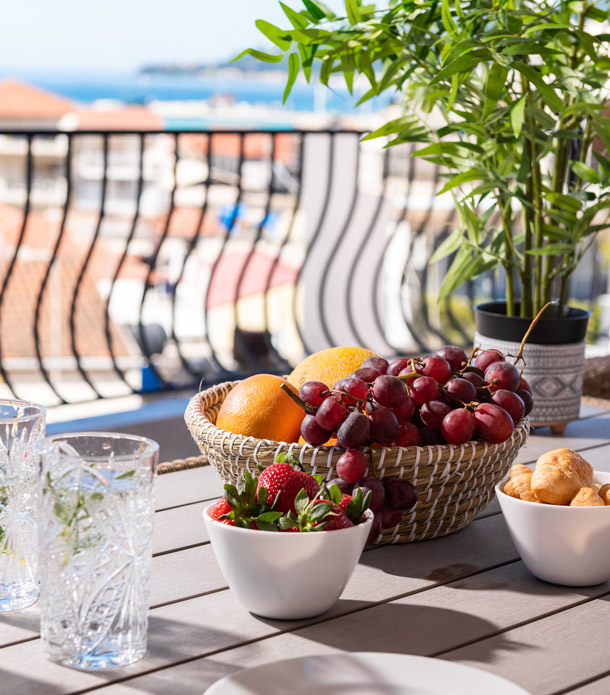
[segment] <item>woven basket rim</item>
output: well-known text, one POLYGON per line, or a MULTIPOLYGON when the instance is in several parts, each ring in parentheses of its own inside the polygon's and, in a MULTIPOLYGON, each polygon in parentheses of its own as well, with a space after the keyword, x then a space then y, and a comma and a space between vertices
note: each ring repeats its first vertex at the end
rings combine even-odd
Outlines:
MULTIPOLYGON (((225 388, 234 386, 240 381, 227 381, 215 385, 196 394, 191 398, 185 412, 185 422, 193 437, 198 438, 195 431, 202 426, 207 430, 212 429, 216 434, 223 433, 226 438, 231 439, 233 446, 241 452, 245 451, 248 447, 252 447, 257 451, 274 449, 279 451, 287 446, 290 452, 308 454, 314 454, 318 453, 327 455, 344 448, 338 445, 315 447, 309 444, 300 444, 296 442, 285 442, 267 439, 260 439, 233 433, 218 427, 211 421, 203 407, 203 398, 205 394, 220 395, 225 388)), ((366 451, 410 451, 416 449, 441 452, 458 450, 462 447, 470 445, 472 449, 471 456, 475 458, 488 454, 492 448, 509 446, 518 438, 526 438, 530 428, 530 419, 526 416, 514 426, 514 430, 510 438, 504 442, 496 444, 479 440, 471 440, 462 445, 442 444, 435 444, 405 447, 361 447, 366 451)))

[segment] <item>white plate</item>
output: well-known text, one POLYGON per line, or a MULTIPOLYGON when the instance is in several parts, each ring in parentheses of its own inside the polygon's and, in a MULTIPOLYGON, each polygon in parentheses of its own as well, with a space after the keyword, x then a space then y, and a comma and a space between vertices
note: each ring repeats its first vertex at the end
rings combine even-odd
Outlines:
POLYGON ((341 653, 282 660, 236 672, 218 681, 207 690, 203 695, 483 695, 531 695, 522 688, 504 679, 484 671, 443 660, 416 656, 385 653, 341 653))

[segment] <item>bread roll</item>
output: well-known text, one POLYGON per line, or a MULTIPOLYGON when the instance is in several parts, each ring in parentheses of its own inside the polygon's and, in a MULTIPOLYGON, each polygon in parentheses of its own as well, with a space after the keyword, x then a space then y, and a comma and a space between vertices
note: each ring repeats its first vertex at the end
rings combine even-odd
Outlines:
POLYGON ((605 506, 604 501, 594 489, 590 487, 583 487, 578 492, 569 505, 574 507, 605 506))
POLYGON ((566 448, 562 448, 545 453, 538 460, 531 481, 531 491, 542 502, 551 504, 568 505, 577 494, 581 488, 590 488, 592 484, 593 468, 585 459, 576 452, 566 448))
POLYGON ((512 497, 526 501, 534 502, 538 502, 538 500, 531 490, 532 471, 526 465, 516 464, 511 467, 509 480, 505 484, 503 488, 504 493, 512 497))

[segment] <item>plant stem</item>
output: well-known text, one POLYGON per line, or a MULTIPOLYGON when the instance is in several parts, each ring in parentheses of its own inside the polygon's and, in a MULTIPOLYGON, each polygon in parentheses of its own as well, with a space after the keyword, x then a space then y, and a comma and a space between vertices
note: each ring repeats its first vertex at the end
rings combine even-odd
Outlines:
POLYGON ((505 233, 506 262, 503 264, 506 272, 506 312, 507 316, 515 316, 514 280, 513 274, 515 251, 512 236, 512 210, 509 202, 508 206, 497 196, 496 196, 503 228, 505 233))

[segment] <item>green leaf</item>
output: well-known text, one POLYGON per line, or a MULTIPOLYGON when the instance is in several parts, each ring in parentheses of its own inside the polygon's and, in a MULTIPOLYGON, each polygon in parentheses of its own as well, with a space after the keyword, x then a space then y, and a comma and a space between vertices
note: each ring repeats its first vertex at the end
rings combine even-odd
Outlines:
POLYGON ((440 82, 457 73, 464 72, 470 70, 481 63, 489 59, 490 55, 488 49, 482 49, 468 53, 457 58, 450 63, 445 65, 439 72, 430 82, 431 85, 440 82))
POLYGON ((405 116, 389 122, 362 138, 363 141, 374 139, 392 134, 399 133, 421 127, 419 120, 413 116, 405 116))
POLYGON ((341 503, 342 495, 340 488, 335 484, 331 485, 329 492, 331 500, 337 504, 341 503))
POLYGON ((610 174, 610 160, 599 153, 593 151, 593 154, 597 161, 607 174, 610 174))
POLYGON ((288 76, 286 85, 283 96, 283 103, 285 104, 298 75, 300 66, 300 60, 298 54, 293 52, 289 55, 288 70, 288 76))
POLYGON ((301 489, 295 498, 294 505, 296 510, 298 514, 303 514, 306 508, 309 503, 309 498, 305 489, 301 489))
POLYGON ((280 6, 281 6, 285 14, 295 29, 303 29, 309 26, 309 22, 301 13, 297 12, 293 9, 282 2, 280 2, 280 6))
POLYGON ((453 253, 463 244, 463 232, 459 229, 455 229, 436 249, 429 260, 429 264, 433 264, 453 253))
POLYGON ((597 184, 601 182, 601 178, 600 174, 589 166, 579 161, 571 161, 570 165, 575 174, 585 181, 592 184, 597 184))
POLYGON ((602 10, 601 8, 591 5, 584 14, 587 18, 601 23, 607 21, 609 18, 607 10, 602 10))
POLYGON ((494 62, 489 71, 485 87, 485 99, 482 119, 486 120, 496 106, 503 92, 505 83, 509 72, 508 68, 494 62))
POLYGON ((118 480, 132 478, 135 474, 135 469, 132 469, 115 476, 115 480, 118 480))
POLYGON ((527 254, 537 256, 543 256, 565 254, 569 254, 574 252, 574 246, 571 244, 554 243, 556 244, 549 244, 543 247, 539 248, 530 249, 526 251, 527 254))
POLYGON ((547 103, 559 111, 563 110, 563 105, 553 88, 546 83, 539 72, 533 67, 525 64, 519 61, 512 62, 512 66, 516 69, 533 84, 534 84, 547 103))
POLYGON ((309 12, 315 20, 323 20, 326 16, 325 12, 318 5, 318 4, 311 0, 302 0, 305 7, 309 12))
POLYGON ((443 0, 442 4, 441 15, 442 22, 445 29, 448 34, 453 37, 457 36, 458 32, 457 30, 457 26, 452 18, 450 9, 449 4, 449 0, 443 0))
POLYGON ((545 196, 548 201, 569 212, 578 212, 582 207, 582 202, 569 195, 556 192, 548 192, 545 196))
POLYGON ((258 60, 263 62, 274 63, 278 63, 282 60, 283 56, 281 55, 274 55, 265 53, 255 49, 248 48, 243 51, 237 56, 230 61, 231 63, 237 61, 245 55, 251 55, 258 60))
POLYGON ((286 32, 273 25, 266 21, 258 18, 255 22, 256 27, 274 44, 283 51, 287 50, 290 46, 292 42, 289 36, 286 36, 286 32))
POLYGON ((334 504, 329 502, 321 502, 312 507, 314 508, 310 510, 310 517, 313 522, 321 521, 334 511, 334 504))
POLYGON ((445 185, 436 195, 440 195, 449 191, 465 183, 472 181, 485 179, 487 175, 487 170, 480 168, 476 169, 473 169, 469 171, 461 173, 451 179, 445 185))
POLYGON ((356 25, 361 21, 361 17, 360 10, 358 6, 357 0, 345 0, 345 6, 348 19, 351 25, 356 25))

